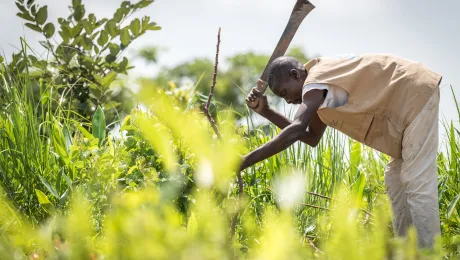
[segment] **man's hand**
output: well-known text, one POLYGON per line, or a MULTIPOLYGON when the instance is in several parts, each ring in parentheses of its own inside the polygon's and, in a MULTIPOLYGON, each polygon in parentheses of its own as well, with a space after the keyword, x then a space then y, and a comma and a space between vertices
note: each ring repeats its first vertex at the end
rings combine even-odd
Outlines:
POLYGON ((248 106, 256 112, 261 115, 263 115, 263 113, 269 109, 268 100, 267 101, 267 96, 260 91, 258 90, 261 89, 266 84, 264 81, 260 80, 257 83, 257 87, 253 88, 248 95, 246 99, 248 106))

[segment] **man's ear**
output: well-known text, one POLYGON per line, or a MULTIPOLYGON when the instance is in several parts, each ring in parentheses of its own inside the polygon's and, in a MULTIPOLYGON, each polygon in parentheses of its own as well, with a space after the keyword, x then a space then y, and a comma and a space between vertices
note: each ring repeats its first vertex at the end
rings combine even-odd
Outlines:
POLYGON ((294 77, 296 80, 299 79, 300 75, 299 71, 298 71, 295 69, 291 69, 290 72, 290 76, 294 77))

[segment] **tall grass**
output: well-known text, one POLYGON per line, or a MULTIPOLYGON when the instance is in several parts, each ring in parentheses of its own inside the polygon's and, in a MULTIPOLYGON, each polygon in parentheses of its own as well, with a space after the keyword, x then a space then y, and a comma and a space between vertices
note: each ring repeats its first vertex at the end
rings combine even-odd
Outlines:
POLYGON ((244 174, 244 200, 239 204, 234 174, 239 162, 238 155, 261 145, 280 131, 273 126, 253 128, 250 121, 248 127, 236 127, 230 113, 219 113, 223 140, 213 138, 207 120, 195 110, 183 107, 176 99, 146 84, 138 98, 150 108, 146 111, 134 110, 120 127, 124 134, 117 139, 100 131, 105 128, 102 110, 97 110, 91 133, 68 118, 63 108, 51 114, 50 86, 41 86, 42 97, 37 105, 30 97, 30 81, 25 77, 8 84, 4 79, 2 86, 8 103, 0 116, 0 172, 3 192, 0 203, 0 255, 2 259, 22 258, 75 259, 87 258, 98 259, 179 259, 231 259, 238 258, 261 259, 417 259, 421 256, 455 258, 459 253, 459 210, 455 203, 459 195, 459 131, 450 123, 448 148, 438 156, 440 202, 443 237, 430 252, 417 251, 414 229, 407 240, 393 239, 389 207, 383 183, 383 170, 388 158, 331 130, 327 131, 320 144, 314 150, 299 144, 248 169, 244 174), (241 207, 235 236, 230 235, 232 215, 241 207))
POLYGON ((31 218, 36 223, 43 221, 46 216, 46 212, 51 210, 45 200, 42 208, 37 202, 37 194, 51 193, 50 200, 57 203, 54 205, 60 205, 67 194, 65 178, 68 178, 63 171, 64 164, 63 159, 58 151, 69 148, 70 137, 67 128, 61 124, 63 115, 59 109, 52 113, 50 95, 51 89, 46 89, 43 85, 37 86, 25 75, 18 76, 10 80, 6 80, 7 71, 3 71, 0 85, 2 89, 3 99, 7 101, 0 112, 0 165, 1 183, 3 190, 7 196, 20 211, 31 218), (33 88, 39 89, 41 96, 39 103, 34 103, 33 88))

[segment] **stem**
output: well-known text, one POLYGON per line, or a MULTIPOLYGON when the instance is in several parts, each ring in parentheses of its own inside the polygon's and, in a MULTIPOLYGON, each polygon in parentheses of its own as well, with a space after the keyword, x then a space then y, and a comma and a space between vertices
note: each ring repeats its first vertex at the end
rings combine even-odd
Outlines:
POLYGON ((213 95, 216 82, 217 73, 218 65, 218 59, 220 43, 220 36, 221 28, 219 28, 218 33, 218 38, 216 54, 215 58, 214 71, 212 84, 210 89, 210 93, 206 104, 204 107, 204 111, 211 125, 219 139, 221 139, 221 135, 218 129, 215 121, 212 117, 209 112, 209 106, 213 95))

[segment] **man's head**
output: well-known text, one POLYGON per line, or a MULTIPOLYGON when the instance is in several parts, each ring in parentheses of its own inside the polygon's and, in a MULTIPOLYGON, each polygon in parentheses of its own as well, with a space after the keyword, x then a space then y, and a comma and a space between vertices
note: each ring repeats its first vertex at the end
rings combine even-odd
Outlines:
POLYGON ((268 83, 270 88, 274 94, 281 97, 285 99, 287 103, 300 104, 302 101, 302 90, 303 84, 307 77, 307 72, 304 67, 302 63, 297 59, 292 57, 287 56, 283 56, 276 59, 270 64, 269 73, 268 83))

